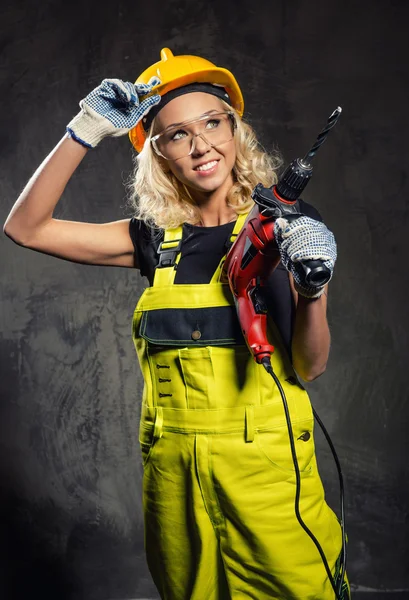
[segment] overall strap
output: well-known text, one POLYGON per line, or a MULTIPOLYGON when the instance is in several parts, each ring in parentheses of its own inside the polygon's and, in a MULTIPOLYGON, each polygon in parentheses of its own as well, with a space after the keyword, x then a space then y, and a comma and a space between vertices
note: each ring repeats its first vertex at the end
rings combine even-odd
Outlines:
MULTIPOLYGON (((153 286, 161 286, 173 284, 175 278, 177 265, 181 256, 181 245, 182 243, 183 225, 172 229, 166 229, 164 233, 164 239, 159 246, 157 251, 159 255, 159 262, 155 270, 153 286)), ((248 215, 248 213, 238 215, 234 228, 226 245, 227 253, 243 226, 248 215)), ((212 277, 210 283, 217 283, 221 281, 222 269, 227 255, 224 255, 212 277)))
POLYGON ((178 226, 178 227, 170 229, 166 229, 164 233, 164 240, 161 242, 157 251, 159 255, 159 262, 155 270, 153 284, 153 286, 161 286, 173 284, 176 272, 176 266, 180 260, 183 229, 182 225, 178 226))
POLYGON ((234 242, 242 228, 246 220, 249 213, 239 214, 233 230, 226 244, 226 254, 222 258, 218 266, 211 279, 210 283, 216 283, 221 282, 222 278, 223 265, 226 259, 227 254, 234 242))

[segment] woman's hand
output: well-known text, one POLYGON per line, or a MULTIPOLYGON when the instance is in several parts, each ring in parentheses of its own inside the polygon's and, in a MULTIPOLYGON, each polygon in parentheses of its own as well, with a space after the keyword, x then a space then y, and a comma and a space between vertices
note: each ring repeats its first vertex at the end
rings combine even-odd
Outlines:
POLYGON ((157 93, 140 102, 139 95, 144 95, 150 92, 154 86, 158 85, 161 81, 156 77, 152 77, 147 84, 135 84, 117 79, 104 79, 100 85, 91 92, 79 103, 81 110, 71 121, 67 126, 67 130, 72 138, 86 147, 93 148, 106 136, 121 136, 127 134, 149 111, 152 107, 160 102, 161 98, 157 93))
POLYGON ((318 287, 308 286, 305 281, 305 275, 300 263, 306 260, 322 260, 332 276, 335 262, 337 257, 337 248, 333 233, 321 222, 306 216, 302 216, 289 223, 285 218, 278 218, 275 223, 274 232, 283 265, 292 274, 296 291, 301 295, 307 298, 319 298, 324 291, 325 286, 318 287))

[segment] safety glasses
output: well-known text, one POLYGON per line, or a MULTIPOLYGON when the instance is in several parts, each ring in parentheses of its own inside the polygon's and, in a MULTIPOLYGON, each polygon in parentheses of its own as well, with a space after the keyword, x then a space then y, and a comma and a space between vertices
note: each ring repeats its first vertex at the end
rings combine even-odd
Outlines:
POLYGON ((206 143, 212 147, 217 147, 232 140, 234 136, 236 125, 235 117, 233 111, 222 111, 220 112, 210 112, 198 117, 167 128, 158 134, 150 138, 150 142, 158 155, 168 160, 177 160, 191 155, 194 151, 198 136, 206 143))

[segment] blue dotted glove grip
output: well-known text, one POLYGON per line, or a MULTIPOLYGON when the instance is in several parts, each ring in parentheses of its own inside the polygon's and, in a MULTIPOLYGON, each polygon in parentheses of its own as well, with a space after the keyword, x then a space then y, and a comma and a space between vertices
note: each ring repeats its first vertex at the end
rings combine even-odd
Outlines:
POLYGON ((324 264, 330 271, 332 275, 337 255, 337 248, 333 233, 321 222, 306 216, 302 216, 289 223, 285 218, 276 219, 274 230, 276 240, 280 254, 282 263, 293 276, 297 291, 306 297, 317 298, 323 293, 325 287, 318 287, 308 286, 305 281, 305 274, 300 262, 308 260, 322 260, 324 264))
POLYGON ((117 79, 104 79, 101 84, 80 101, 81 110, 66 127, 71 136, 86 147, 94 148, 105 136, 121 136, 127 134, 149 111, 155 105, 159 103, 162 98, 158 95, 153 95, 140 102, 139 96, 149 93, 160 81, 157 77, 153 77, 147 84, 135 84, 117 79))

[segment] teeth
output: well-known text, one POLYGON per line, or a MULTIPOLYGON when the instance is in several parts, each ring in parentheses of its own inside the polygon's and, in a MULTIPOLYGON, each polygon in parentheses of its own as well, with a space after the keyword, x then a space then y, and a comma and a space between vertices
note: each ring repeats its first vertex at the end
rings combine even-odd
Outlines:
POLYGON ((214 167, 217 163, 217 161, 212 161, 208 163, 207 163, 196 168, 195 170, 201 171, 205 171, 210 169, 214 167))

